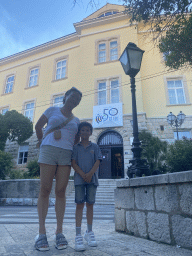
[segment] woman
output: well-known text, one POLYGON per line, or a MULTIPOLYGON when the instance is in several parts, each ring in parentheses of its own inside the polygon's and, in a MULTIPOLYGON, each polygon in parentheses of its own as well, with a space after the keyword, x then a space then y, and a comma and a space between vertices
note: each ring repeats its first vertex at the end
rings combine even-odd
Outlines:
POLYGON ((55 209, 57 222, 56 237, 56 249, 63 249, 67 247, 67 241, 65 237, 62 233, 62 227, 64 215, 66 198, 65 197, 65 193, 71 169, 71 156, 74 143, 76 144, 79 140, 77 133, 79 124, 80 122, 78 118, 73 116, 72 111, 81 101, 82 93, 74 87, 66 92, 63 101, 64 104, 62 108, 56 107, 49 107, 39 119, 35 127, 36 133, 40 146, 40 153, 38 162, 40 163, 40 190, 37 207, 38 207, 39 223, 39 235, 36 237, 35 248, 40 251, 46 251, 50 249, 47 241, 45 225, 45 221, 49 204, 49 196, 51 191, 54 175, 56 180, 55 192, 56 196, 55 209), (45 130, 44 139, 42 129, 46 123, 47 125, 45 130), (60 129, 57 128, 61 125, 60 129))

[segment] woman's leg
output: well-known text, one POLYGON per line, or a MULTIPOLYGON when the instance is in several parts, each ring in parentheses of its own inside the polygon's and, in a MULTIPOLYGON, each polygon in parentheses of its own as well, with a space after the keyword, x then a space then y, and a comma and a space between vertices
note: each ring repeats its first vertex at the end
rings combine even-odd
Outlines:
POLYGON ((45 223, 45 221, 48 209, 49 203, 49 195, 51 191, 53 179, 56 171, 56 166, 52 165, 42 164, 40 164, 40 190, 37 207, 38 207, 39 223, 39 234, 46 234, 45 223))
POLYGON ((57 167, 56 177, 55 175, 56 181, 55 192, 56 196, 55 211, 56 212, 57 224, 56 234, 61 233, 62 233, 62 228, 64 215, 65 209, 66 200, 65 193, 68 182, 71 169, 71 166, 67 165, 63 166, 61 165, 57 167))

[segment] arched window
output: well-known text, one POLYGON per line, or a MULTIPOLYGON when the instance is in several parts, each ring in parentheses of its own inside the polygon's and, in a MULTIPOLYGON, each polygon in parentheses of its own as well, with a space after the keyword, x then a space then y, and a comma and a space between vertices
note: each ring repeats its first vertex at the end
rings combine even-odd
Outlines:
POLYGON ((97 18, 99 18, 111 15, 118 13, 118 11, 109 11, 104 13, 97 18))
POLYGON ((108 131, 101 135, 98 141, 98 145, 100 146, 113 145, 123 145, 123 140, 120 134, 114 131, 108 131))

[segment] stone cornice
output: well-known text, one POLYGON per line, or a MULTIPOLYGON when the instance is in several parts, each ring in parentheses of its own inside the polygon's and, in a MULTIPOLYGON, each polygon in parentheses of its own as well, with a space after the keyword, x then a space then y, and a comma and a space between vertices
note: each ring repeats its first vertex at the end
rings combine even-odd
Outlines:
POLYGON ((112 23, 127 19, 128 21, 128 16, 124 12, 120 12, 122 13, 119 13, 112 15, 99 18, 95 18, 90 20, 84 20, 80 22, 76 23, 73 24, 76 30, 77 34, 81 34, 82 29, 85 29, 98 26, 112 23))
POLYGON ((2 59, 0 59, 0 66, 3 65, 7 64, 11 62, 16 61, 20 59, 25 58, 38 53, 41 52, 66 44, 72 42, 76 40, 79 40, 79 37, 77 33, 76 32, 68 35, 45 43, 31 48, 21 52, 9 56, 2 59))

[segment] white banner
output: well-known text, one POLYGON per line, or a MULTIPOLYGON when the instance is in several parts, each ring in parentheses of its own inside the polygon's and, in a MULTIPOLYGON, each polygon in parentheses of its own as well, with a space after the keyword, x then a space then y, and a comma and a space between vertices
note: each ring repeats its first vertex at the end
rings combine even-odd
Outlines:
POLYGON ((110 104, 94 106, 93 109, 93 124, 92 122, 93 128, 114 127, 123 126, 123 118, 122 107, 122 103, 116 103, 114 104, 110 104))

